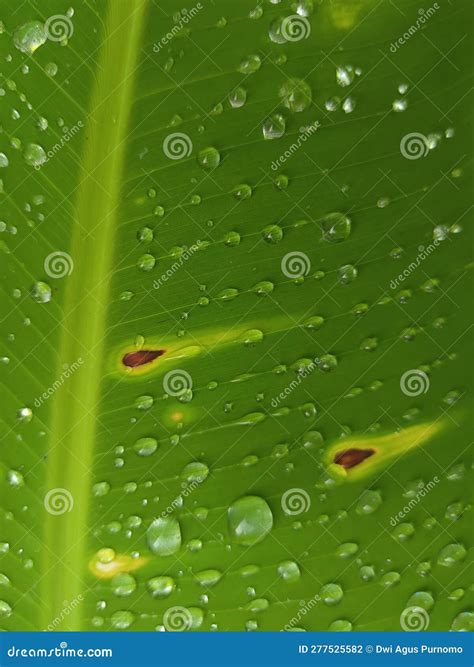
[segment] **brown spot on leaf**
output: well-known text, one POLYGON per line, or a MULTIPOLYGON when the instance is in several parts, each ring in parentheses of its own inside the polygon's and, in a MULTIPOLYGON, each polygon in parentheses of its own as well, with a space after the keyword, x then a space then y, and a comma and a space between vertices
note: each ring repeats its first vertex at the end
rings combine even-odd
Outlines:
POLYGON ((376 453, 374 449, 363 449, 351 448, 338 453, 335 457, 334 460, 335 463, 342 466, 346 469, 352 468, 360 464, 366 459, 376 453))
POLYGON ((122 360, 124 365, 131 368, 135 368, 142 365, 147 364, 153 361, 157 358, 165 353, 165 350, 140 350, 138 351, 132 352, 125 354, 122 360))

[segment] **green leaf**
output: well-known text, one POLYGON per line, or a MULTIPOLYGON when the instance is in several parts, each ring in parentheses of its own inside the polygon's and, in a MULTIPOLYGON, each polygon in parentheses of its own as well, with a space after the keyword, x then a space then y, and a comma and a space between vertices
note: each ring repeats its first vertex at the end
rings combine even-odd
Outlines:
POLYGON ((54 0, 23 2, 12 15, 6 0, 0 0, 1 103, 0 166, 2 281, 0 371, 2 402, 0 619, 3 629, 42 630, 331 630, 468 629, 472 623, 467 569, 470 561, 469 369, 470 207, 471 160, 466 147, 470 135, 468 1, 433 6, 421 13, 413 0, 385 3, 376 0, 262 3, 247 0, 203 1, 180 13, 173 2, 87 0, 70 10, 54 0))

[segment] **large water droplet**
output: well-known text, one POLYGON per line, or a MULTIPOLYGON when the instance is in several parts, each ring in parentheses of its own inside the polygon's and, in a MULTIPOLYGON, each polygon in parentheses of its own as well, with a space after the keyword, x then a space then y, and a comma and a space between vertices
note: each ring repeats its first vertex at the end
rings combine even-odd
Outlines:
POLYGON ((179 523, 177 519, 171 516, 156 518, 149 526, 146 534, 148 546, 152 552, 160 556, 167 556, 175 553, 181 548, 181 531, 179 523))
POLYGON ((228 520, 230 532, 236 542, 241 545, 248 546, 255 544, 263 540, 273 527, 273 516, 270 508, 265 500, 257 496, 244 496, 232 503, 228 510, 228 520))

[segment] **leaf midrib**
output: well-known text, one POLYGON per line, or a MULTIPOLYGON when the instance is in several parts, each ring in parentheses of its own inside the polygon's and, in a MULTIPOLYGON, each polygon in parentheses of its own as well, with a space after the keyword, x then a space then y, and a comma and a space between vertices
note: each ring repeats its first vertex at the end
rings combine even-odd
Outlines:
POLYGON ((104 366, 105 346, 104 335, 114 257, 114 248, 127 134, 137 60, 147 0, 137 0, 133 3, 109 1, 98 66, 84 137, 84 154, 82 159, 73 224, 73 234, 70 252, 75 267, 66 288, 58 358, 57 376, 63 372, 63 365, 83 359, 83 365, 70 376, 67 389, 56 393, 53 400, 46 492, 55 488, 66 489, 75 501, 71 511, 58 516, 47 514, 44 573, 42 587, 43 629, 58 617, 62 622, 56 629, 75 630, 80 628, 84 605, 78 604, 67 616, 63 613, 65 601, 81 600, 87 586, 87 559, 86 546, 93 451, 98 417, 99 391, 104 366))

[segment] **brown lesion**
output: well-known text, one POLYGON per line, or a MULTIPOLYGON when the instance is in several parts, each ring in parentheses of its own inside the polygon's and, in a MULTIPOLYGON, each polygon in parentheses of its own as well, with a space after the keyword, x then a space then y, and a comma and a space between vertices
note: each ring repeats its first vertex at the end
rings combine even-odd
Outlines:
POLYGON ((136 368, 143 365, 148 364, 152 362, 157 358, 161 356, 166 352, 163 348, 159 350, 141 350, 128 353, 124 355, 122 359, 122 363, 126 366, 130 368, 136 368))
POLYGON ((334 463, 342 466, 343 468, 348 469, 352 468, 358 465, 368 458, 375 454, 375 449, 366 449, 350 448, 337 453, 334 458, 334 463))

